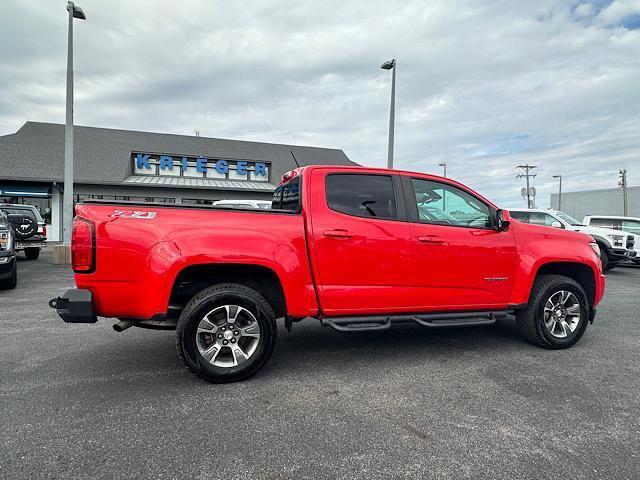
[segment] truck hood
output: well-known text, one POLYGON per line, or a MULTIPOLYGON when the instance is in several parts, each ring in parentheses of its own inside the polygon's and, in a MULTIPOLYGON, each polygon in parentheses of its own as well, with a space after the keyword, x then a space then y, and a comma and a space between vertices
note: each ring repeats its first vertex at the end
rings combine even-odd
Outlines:
POLYGON ((599 227, 581 226, 572 226, 571 229, 577 231, 582 232, 587 234, 591 234, 603 236, 617 235, 618 236, 624 235, 628 235, 628 233, 623 231, 599 227))

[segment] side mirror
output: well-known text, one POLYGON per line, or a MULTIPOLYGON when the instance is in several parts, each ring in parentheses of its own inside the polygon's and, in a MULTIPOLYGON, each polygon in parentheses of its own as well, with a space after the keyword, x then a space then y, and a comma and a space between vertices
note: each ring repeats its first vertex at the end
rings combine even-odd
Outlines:
POLYGON ((511 218, 508 210, 502 209, 498 209, 496 213, 497 219, 497 231, 507 231, 511 222, 511 218))
POLYGON ((551 227, 556 228, 563 228, 562 224, 558 221, 554 221, 551 223, 551 227))

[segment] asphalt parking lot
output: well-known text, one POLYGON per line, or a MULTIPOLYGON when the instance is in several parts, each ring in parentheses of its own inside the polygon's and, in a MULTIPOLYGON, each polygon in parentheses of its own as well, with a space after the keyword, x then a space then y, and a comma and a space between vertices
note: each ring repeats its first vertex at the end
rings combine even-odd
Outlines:
POLYGON ((526 344, 518 337, 512 320, 505 320, 495 326, 434 331, 410 324, 384 332, 340 334, 308 320, 295 326, 291 334, 279 325, 279 341, 272 359, 256 377, 239 384, 207 385, 185 371, 176 356, 173 333, 131 329, 119 334, 111 329, 113 321, 104 319, 93 325, 65 325, 47 305, 47 300, 73 281, 69 268, 52 265, 50 249, 37 261, 20 260, 18 289, 0 292, 0 470, 2 478, 315 478, 494 478, 517 479, 640 478, 640 267, 616 268, 607 276, 608 288, 596 320, 576 347, 563 351, 548 351, 526 344))

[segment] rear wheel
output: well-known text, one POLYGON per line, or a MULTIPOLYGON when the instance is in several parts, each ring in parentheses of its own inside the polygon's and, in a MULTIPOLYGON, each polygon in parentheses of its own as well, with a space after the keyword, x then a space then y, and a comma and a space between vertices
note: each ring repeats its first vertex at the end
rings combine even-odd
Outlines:
POLYGON ((517 326, 520 333, 527 341, 544 348, 559 349, 571 347, 581 339, 587 327, 590 309, 585 292, 579 284, 570 278, 558 275, 540 275, 536 280, 532 289, 528 306, 523 310, 516 312, 516 318, 517 326))
POLYGON ((28 260, 34 260, 39 258, 40 253, 40 249, 38 248, 25 248, 25 255, 28 260))
POLYGON ((274 349, 277 333, 274 313, 270 304, 256 291, 243 285, 235 284, 222 284, 205 289, 190 300, 180 316, 177 326, 177 348, 179 356, 190 371, 207 381, 214 383, 225 383, 243 380, 255 374, 266 362, 274 349))

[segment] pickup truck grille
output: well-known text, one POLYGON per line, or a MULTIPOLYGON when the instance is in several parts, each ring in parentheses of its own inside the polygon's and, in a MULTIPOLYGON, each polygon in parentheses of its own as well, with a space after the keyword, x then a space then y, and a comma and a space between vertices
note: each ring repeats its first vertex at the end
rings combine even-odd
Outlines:
POLYGON ((633 235, 629 235, 627 238, 626 248, 629 249, 633 249, 635 244, 635 238, 633 235))

